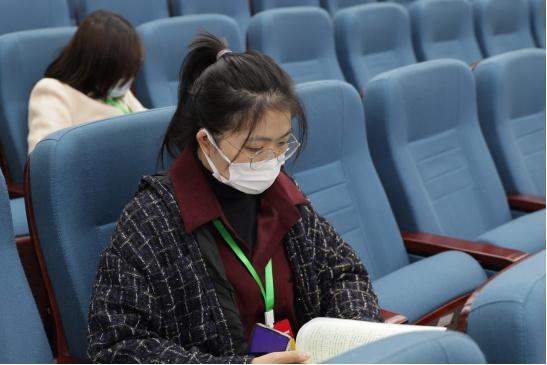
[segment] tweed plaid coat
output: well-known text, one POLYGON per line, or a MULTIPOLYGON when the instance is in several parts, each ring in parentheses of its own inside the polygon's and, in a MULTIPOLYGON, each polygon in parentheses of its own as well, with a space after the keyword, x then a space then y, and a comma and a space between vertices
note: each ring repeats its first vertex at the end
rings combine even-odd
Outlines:
MULTIPOLYGON (((124 363, 250 363, 254 357, 240 352, 235 344, 228 317, 223 310, 195 234, 186 233, 177 203, 167 175, 144 176, 134 198, 125 208, 114 231, 110 245, 103 251, 94 286, 89 311, 88 358, 94 362, 124 363)), ((361 320, 381 321, 377 299, 365 268, 350 246, 338 235, 327 221, 316 214, 311 205, 304 205, 300 207, 301 219, 288 233, 284 243, 294 276, 295 302, 299 322, 304 323, 315 317, 332 317, 361 320)))

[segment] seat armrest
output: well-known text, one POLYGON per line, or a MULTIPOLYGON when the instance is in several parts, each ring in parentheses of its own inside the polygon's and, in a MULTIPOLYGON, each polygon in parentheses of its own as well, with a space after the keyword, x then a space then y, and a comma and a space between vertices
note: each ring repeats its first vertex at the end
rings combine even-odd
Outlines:
POLYGON ((24 196, 23 188, 22 184, 15 184, 12 179, 9 168, 2 145, 0 143, 0 169, 1 169, 5 179, 10 199, 16 198, 24 196))
POLYGON ((409 320, 403 315, 383 309, 382 310, 381 308, 380 313, 382 317, 386 323, 399 324, 406 324, 409 320))
POLYGON ((472 256, 485 268, 499 270, 519 261, 528 256, 528 254, 524 252, 507 248, 500 247, 485 243, 481 243, 443 236, 426 233, 414 232, 401 232, 404 243, 408 251, 411 253, 428 256, 449 250, 462 251, 472 256))
POLYGON ((510 208, 515 210, 528 212, 532 212, 540 210, 545 209, 545 199, 544 197, 522 194, 508 194, 507 197, 510 208))

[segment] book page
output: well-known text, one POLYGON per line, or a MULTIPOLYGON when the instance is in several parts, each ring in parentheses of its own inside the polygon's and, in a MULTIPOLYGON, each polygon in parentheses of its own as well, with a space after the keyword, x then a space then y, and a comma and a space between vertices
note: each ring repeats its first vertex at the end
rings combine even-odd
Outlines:
POLYGON ((322 362, 360 346, 376 341, 383 338, 402 333, 415 331, 434 330, 442 331, 447 329, 443 327, 419 326, 413 325, 381 323, 361 321, 330 318, 315 318, 304 325, 297 334, 296 345, 296 350, 310 352, 312 355, 308 363, 318 363, 322 362))

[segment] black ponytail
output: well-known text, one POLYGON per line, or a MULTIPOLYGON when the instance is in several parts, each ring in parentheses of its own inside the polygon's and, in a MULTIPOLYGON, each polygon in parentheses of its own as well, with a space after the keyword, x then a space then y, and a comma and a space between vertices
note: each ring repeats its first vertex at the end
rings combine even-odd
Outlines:
POLYGON ((190 45, 190 51, 187 55, 181 67, 179 91, 179 105, 181 100, 188 100, 188 97, 191 93, 192 86, 195 84, 196 80, 203 72, 207 68, 217 62, 217 54, 229 46, 211 34, 205 33, 194 40, 190 45))
POLYGON ((174 158, 187 146, 195 144, 195 136, 199 129, 205 128, 216 136, 228 131, 236 131, 247 128, 252 132, 267 111, 272 109, 289 112, 292 117, 297 119, 299 124, 299 139, 303 144, 306 138, 307 124, 303 108, 293 89, 293 81, 287 73, 268 56, 252 51, 243 53, 227 52, 220 52, 229 48, 227 44, 210 33, 202 33, 193 40, 189 46, 189 52, 181 65, 178 103, 177 108, 166 132, 162 148, 162 157, 165 150, 174 158))

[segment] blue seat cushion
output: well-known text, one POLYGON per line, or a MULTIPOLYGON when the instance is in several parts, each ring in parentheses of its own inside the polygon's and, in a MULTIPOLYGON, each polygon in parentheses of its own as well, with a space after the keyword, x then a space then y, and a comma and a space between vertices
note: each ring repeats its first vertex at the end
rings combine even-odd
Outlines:
POLYGON ((541 210, 533 213, 527 214, 504 224, 481 235, 476 239, 477 241, 489 243, 497 246, 519 250, 532 253, 545 249, 546 240, 545 231, 546 227, 545 223, 546 217, 545 210, 541 210))
POLYGON ((452 363, 463 364, 468 363, 472 364, 485 363, 485 358, 478 346, 466 335, 452 331, 441 332, 437 331, 426 331, 414 333, 407 333, 388 337, 348 352, 326 362, 331 364, 368 363, 405 363, 409 364, 430 363, 444 364, 452 363))
POLYGON ((25 205, 24 198, 17 198, 15 199, 11 199, 10 202, 13 223, 15 235, 16 237, 25 236, 29 235, 29 230, 27 221, 25 205))
POLYGON ((378 297, 380 306, 385 309, 402 314, 412 323, 450 301, 468 293, 475 289, 487 279, 486 274, 477 261, 467 254, 455 251, 448 251, 421 260, 406 266, 374 281, 373 286, 378 297))
POLYGON ((546 357, 545 343, 546 339, 546 284, 545 277, 546 269, 545 264, 546 256, 544 250, 517 264, 502 273, 487 284, 475 298, 469 315, 467 333, 477 342, 484 353, 489 363, 545 363, 546 357))

